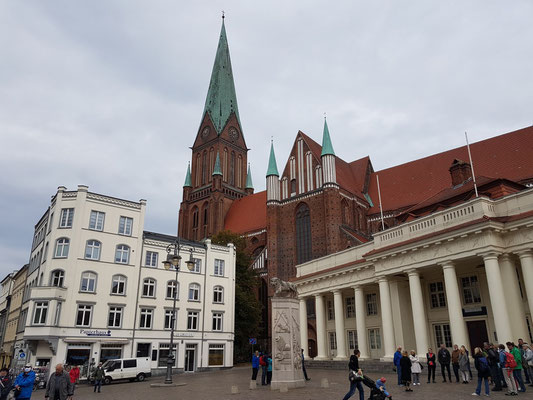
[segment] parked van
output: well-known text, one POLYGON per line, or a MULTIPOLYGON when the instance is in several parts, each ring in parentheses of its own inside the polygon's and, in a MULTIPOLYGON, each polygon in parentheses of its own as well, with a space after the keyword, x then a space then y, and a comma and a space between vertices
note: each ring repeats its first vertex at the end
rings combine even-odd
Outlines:
POLYGON ((108 384, 115 380, 128 379, 131 381, 137 380, 141 382, 145 380, 145 378, 151 376, 150 358, 146 357, 141 358, 115 359, 106 361, 102 366, 105 373, 104 383, 108 384))

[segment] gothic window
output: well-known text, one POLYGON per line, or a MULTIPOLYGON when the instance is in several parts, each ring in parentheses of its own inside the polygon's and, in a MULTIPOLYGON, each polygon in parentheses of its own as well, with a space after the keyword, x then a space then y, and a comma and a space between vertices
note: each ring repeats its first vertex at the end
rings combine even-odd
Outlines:
POLYGON ((351 224, 350 223, 349 208, 349 206, 346 200, 344 198, 341 202, 342 223, 342 224, 347 225, 351 224))
POLYGON ((200 186, 201 168, 201 155, 199 154, 197 155, 196 166, 195 174, 196 180, 196 187, 200 186))
POLYGON ((193 208, 192 217, 192 235, 193 239, 197 240, 197 235, 199 223, 199 211, 197 207, 195 207, 193 208))
POLYGON ((290 194, 291 196, 295 196, 296 194, 296 179, 292 179, 290 183, 291 188, 291 192, 290 194))
POLYGON ((237 182, 236 186, 240 188, 243 186, 242 181, 242 156, 240 155, 238 156, 238 160, 237 171, 238 169, 237 178, 237 182))
POLYGON ((235 186, 235 154, 233 151, 231 154, 230 166, 229 179, 229 184, 233 186, 235 186))
POLYGON ((202 212, 202 219, 203 233, 203 237, 206 238, 207 236, 208 220, 209 222, 208 214, 209 216, 208 203, 204 204, 202 212))
POLYGON ((209 158, 209 163, 208 178, 210 182, 212 179, 212 173, 214 170, 214 149, 212 148, 210 149, 209 158))
POLYGON ((310 211, 308 205, 303 203, 298 206, 296 212, 296 216, 295 220, 296 224, 296 233, 297 255, 297 263, 299 264, 310 260, 312 255, 311 236, 310 211))
POLYGON ((282 180, 282 199, 286 199, 288 196, 288 181, 287 177, 283 177, 282 180))
POLYGON ((202 185, 206 184, 207 180, 208 169, 207 166, 207 152, 205 151, 203 152, 202 161, 202 185))
POLYGON ((228 152, 227 148, 224 148, 223 163, 223 179, 226 183, 228 180, 228 152))

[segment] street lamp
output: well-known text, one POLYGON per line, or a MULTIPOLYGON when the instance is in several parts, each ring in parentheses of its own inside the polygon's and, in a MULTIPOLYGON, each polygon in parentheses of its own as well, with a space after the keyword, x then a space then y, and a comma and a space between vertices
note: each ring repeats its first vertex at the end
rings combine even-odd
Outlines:
MULTIPOLYGON (((173 306, 171 320, 171 326, 170 345, 169 354, 167 360, 167 369, 166 373, 165 384, 172 384, 172 367, 175 363, 175 358, 173 344, 174 346, 174 337, 176 318, 176 302, 178 294, 178 273, 180 269, 180 264, 181 256, 179 255, 180 251, 185 248, 181 244, 178 236, 173 243, 167 246, 166 250, 168 255, 166 260, 163 263, 165 269, 168 270, 174 269, 176 274, 175 279, 175 286, 173 300, 173 306)), ((193 271, 195 263, 193 259, 193 248, 190 246, 189 251, 190 255, 188 260, 185 262, 189 271, 193 271)))

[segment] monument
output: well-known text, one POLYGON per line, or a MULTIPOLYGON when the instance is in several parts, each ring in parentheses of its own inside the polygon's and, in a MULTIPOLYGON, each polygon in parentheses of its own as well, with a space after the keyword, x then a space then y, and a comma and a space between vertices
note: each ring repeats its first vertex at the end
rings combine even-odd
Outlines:
POLYGON ((271 386, 271 390, 277 390, 281 388, 289 388, 305 387, 305 382, 302 367, 300 336, 299 303, 296 287, 293 283, 283 281, 278 278, 272 278, 269 283, 274 287, 275 293, 271 299, 272 309, 272 349, 273 371, 271 386))

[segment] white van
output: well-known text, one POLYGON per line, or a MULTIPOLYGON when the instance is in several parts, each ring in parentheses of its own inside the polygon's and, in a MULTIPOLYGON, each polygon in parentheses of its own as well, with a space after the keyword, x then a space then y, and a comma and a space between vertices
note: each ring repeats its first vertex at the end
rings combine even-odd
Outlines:
POLYGON ((145 378, 151 376, 150 358, 146 357, 141 358, 115 359, 106 361, 102 366, 105 373, 104 383, 108 384, 115 380, 128 379, 131 381, 137 380, 141 382, 145 380, 145 378))

